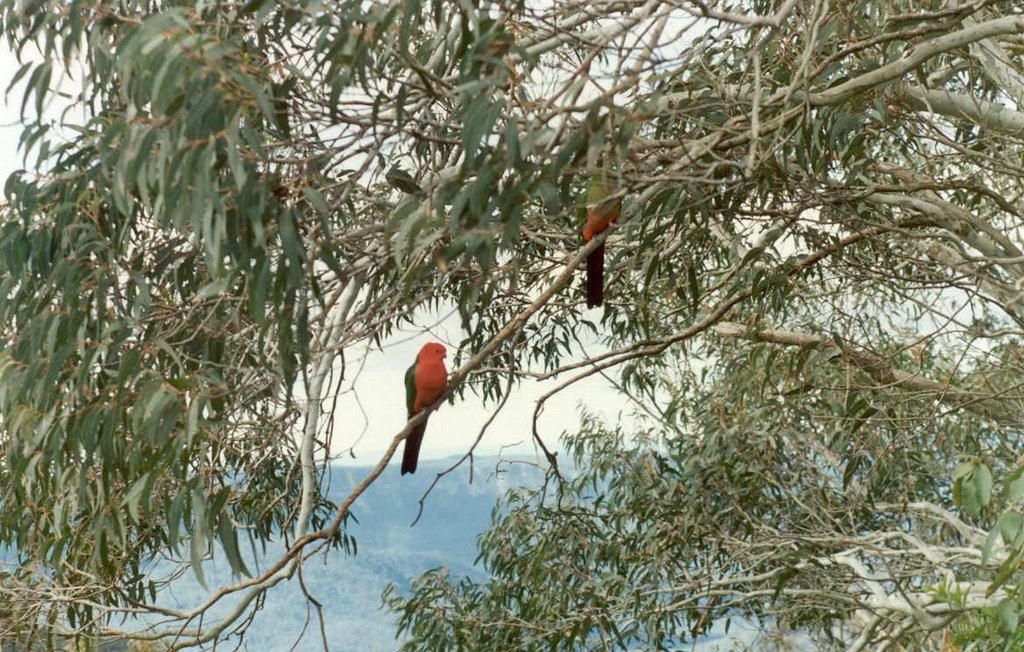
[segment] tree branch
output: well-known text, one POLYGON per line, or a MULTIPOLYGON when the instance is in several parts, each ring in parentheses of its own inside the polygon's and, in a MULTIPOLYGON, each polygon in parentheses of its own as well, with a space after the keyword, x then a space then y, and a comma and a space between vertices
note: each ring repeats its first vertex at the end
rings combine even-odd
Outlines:
POLYGON ((950 385, 924 378, 917 374, 894 368, 880 356, 841 345, 826 337, 790 331, 767 329, 750 329, 747 325, 734 322, 720 322, 711 328, 721 337, 746 339, 753 341, 835 352, 851 365, 865 372, 880 385, 926 394, 932 399, 951 403, 1004 423, 1013 424, 1021 423, 1020 415, 1005 408, 1005 404, 991 394, 960 389, 950 385))

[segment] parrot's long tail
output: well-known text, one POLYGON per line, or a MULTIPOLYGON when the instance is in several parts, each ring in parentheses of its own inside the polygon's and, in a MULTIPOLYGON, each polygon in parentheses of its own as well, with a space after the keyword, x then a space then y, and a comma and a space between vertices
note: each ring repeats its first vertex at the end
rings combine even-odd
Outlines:
POLYGON ((587 275, 586 279, 587 291, 587 304, 589 308, 601 306, 603 302, 603 286, 605 245, 603 243, 589 255, 587 259, 587 275))
POLYGON ((408 436, 405 441, 401 472, 402 476, 407 473, 413 474, 416 471, 419 453, 426 426, 426 420, 415 428, 408 436))

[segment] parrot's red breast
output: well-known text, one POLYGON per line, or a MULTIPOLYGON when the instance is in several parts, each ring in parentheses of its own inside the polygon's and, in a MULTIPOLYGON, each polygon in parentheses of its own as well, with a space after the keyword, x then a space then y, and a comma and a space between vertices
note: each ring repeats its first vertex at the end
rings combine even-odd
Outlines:
POLYGON ((586 222, 583 228, 583 238, 585 243, 590 241, 593 237, 607 229, 610 224, 619 218, 621 210, 621 200, 616 200, 608 204, 592 207, 588 209, 586 222))
POLYGON ((446 355, 446 349, 442 344, 434 342, 424 345, 418 355, 414 373, 415 394, 412 413, 417 413, 423 408, 432 404, 439 397, 446 387, 447 381, 447 372, 444 362, 446 355))

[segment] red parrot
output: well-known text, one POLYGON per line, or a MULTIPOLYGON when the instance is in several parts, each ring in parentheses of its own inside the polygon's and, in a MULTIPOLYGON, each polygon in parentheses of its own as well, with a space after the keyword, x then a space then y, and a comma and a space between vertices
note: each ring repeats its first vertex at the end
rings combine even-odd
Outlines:
MULTIPOLYGON (((588 190, 587 201, 587 219, 582 231, 584 243, 589 242, 593 237, 602 232, 619 217, 621 209, 621 198, 608 198, 613 190, 604 175, 594 177, 588 190)), ((605 247, 603 243, 587 257, 587 308, 603 305, 603 284, 605 247)))
MULTIPOLYGON (((405 378, 408 418, 412 417, 426 407, 434 403, 447 387, 447 371, 443 361, 446 356, 446 349, 441 343, 431 342, 424 345, 419 352, 416 360, 406 373, 405 378)), ((419 452, 426 426, 425 419, 406 438, 401 469, 401 474, 412 473, 416 471, 419 452)))

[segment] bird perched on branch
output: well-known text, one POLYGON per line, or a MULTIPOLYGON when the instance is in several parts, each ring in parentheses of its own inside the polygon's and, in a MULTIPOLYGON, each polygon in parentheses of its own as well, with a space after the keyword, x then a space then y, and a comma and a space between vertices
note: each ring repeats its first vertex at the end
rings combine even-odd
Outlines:
MULTIPOLYGON (((587 192, 587 212, 586 221, 582 232, 584 243, 589 242, 593 237, 607 229, 609 225, 619 217, 621 210, 621 197, 616 195, 615 190, 604 173, 598 173, 592 180, 587 192)), ((599 247, 589 254, 587 260, 587 275, 586 280, 588 309, 603 304, 603 283, 605 246, 603 242, 599 247)))
MULTIPOLYGON (((405 379, 408 419, 435 402, 445 390, 447 383, 447 372, 444 362, 446 355, 446 348, 438 342, 431 342, 424 345, 419 352, 415 361, 405 374, 405 379)), ((420 448, 427 423, 426 418, 406 437, 401 470, 401 474, 412 473, 416 471, 420 448)))

